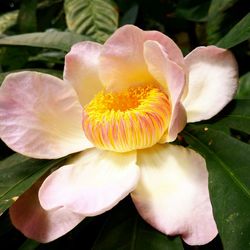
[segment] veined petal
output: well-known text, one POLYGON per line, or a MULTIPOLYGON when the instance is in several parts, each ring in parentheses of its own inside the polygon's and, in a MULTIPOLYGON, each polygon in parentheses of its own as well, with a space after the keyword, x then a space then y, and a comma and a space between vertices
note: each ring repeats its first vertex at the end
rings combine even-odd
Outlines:
POLYGON ((138 211, 145 220, 158 230, 168 235, 182 235, 183 240, 190 245, 196 245, 205 244, 212 240, 217 234, 217 228, 213 216, 212 209, 209 197, 208 186, 208 174, 206 168, 205 160, 198 154, 192 150, 170 144, 164 145, 159 144, 149 149, 138 151, 138 159, 137 163, 141 168, 141 176, 137 188, 132 192, 132 197, 138 211))
POLYGON ((72 229, 84 219, 84 215, 74 213, 64 208, 63 207, 48 211, 44 210, 40 205, 38 198, 38 190, 41 184, 40 180, 39 182, 34 185, 27 191, 19 197, 17 201, 13 204, 9 211, 11 220, 14 226, 19 230, 27 237, 31 239, 35 240, 39 242, 46 243, 54 240, 60 237, 68 232, 72 229))
POLYGON ((95 149, 90 149, 79 154, 68 162, 69 165, 64 166, 51 174, 44 182, 39 192, 39 197, 42 207, 47 210, 57 208, 62 206, 75 212, 91 216, 102 213, 110 209, 131 192, 136 186, 139 176, 139 169, 135 162, 136 162, 136 152, 122 153, 117 153, 95 149))
POLYGON ((48 159, 59 158, 74 152, 80 151, 86 148, 92 147, 92 145, 85 137, 81 125, 82 113, 82 109, 78 101, 74 90, 67 84, 58 78, 45 74, 34 72, 22 72, 13 74, 6 77, 0 89, 0 137, 11 149, 25 155, 35 158, 46 158, 48 159))
POLYGON ((157 31, 144 31, 132 25, 125 25, 116 31, 106 42, 103 46, 103 50, 100 57, 100 77, 108 90, 117 91, 143 84, 153 83, 154 79, 148 71, 143 54, 143 46, 145 41, 150 40, 155 40, 160 42, 169 52, 171 58, 175 58, 179 63, 183 62, 183 57, 178 47, 171 39, 157 31))
POLYGON ((181 103, 180 104, 180 99, 182 95, 185 83, 185 77, 183 69, 178 65, 174 62, 169 59, 168 54, 164 50, 164 49, 158 42, 154 41, 146 41, 144 44, 144 55, 149 71, 160 84, 167 93, 170 99, 171 105, 171 117, 169 127, 161 141, 161 142, 172 141, 176 139, 177 135, 184 127, 186 123, 186 115, 181 103))
POLYGON ((187 70, 189 73, 189 79, 187 96, 184 97, 183 104, 187 112, 187 118, 188 122, 194 122, 211 118, 221 110, 232 99, 237 87, 238 81, 238 73, 237 64, 231 52, 214 46, 210 46, 206 47, 199 47, 194 50, 185 57, 185 63, 187 70))
POLYGON ((102 47, 103 46, 99 44, 94 42, 81 42, 76 44, 71 48, 70 52, 66 55, 65 60, 64 76, 64 80, 73 86, 76 91, 80 101, 81 105, 83 106, 89 102, 94 96, 98 92, 103 88, 102 84, 99 78, 98 71, 99 57, 102 47))

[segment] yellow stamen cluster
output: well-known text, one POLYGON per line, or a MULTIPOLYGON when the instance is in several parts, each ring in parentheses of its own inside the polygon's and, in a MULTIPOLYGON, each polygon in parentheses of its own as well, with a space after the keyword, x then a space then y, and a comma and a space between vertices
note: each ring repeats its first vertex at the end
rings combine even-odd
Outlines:
POLYGON ((140 86, 138 87, 131 88, 119 93, 113 93, 99 92, 89 104, 85 106, 83 113, 83 129, 88 139, 98 148, 119 152, 123 152, 150 147, 157 143, 168 128, 170 113, 170 105, 168 97, 158 88, 151 86, 140 86))

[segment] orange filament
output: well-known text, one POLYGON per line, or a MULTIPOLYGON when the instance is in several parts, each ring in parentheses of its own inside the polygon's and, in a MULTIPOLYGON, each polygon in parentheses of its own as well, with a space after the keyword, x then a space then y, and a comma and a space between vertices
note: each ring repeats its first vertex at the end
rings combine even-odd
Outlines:
POLYGON ((129 88, 129 89, 119 93, 106 93, 103 91, 99 92, 89 104, 85 106, 83 113, 83 129, 87 138, 98 148, 119 152, 123 152, 150 147, 157 143, 168 128, 170 113, 170 105, 168 97, 158 88, 151 86, 139 86, 141 87, 129 88))

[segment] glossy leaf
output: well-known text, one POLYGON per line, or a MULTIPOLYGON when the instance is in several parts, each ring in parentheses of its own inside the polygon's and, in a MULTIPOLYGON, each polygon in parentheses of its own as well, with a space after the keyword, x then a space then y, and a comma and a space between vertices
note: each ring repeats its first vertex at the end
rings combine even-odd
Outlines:
POLYGON ((131 201, 129 202, 123 201, 116 207, 109 212, 109 215, 95 243, 91 249, 94 250, 140 250, 144 249, 151 250, 179 250, 183 249, 182 243, 179 237, 168 237, 159 232, 153 228, 142 219, 138 214, 133 205, 131 201))
POLYGON ((20 68, 24 67, 24 66, 27 62, 30 55, 34 49, 36 49, 38 48, 24 47, 21 49, 17 46, 7 46, 1 47, 0 45, 0 64, 5 70, 6 71, 11 71, 20 68))
POLYGON ((239 10, 241 6, 237 3, 239 1, 237 0, 212 0, 209 10, 208 14, 207 29, 207 40, 209 44, 216 44, 222 37, 226 35, 229 31, 242 17, 239 10))
POLYGON ((30 56, 28 59, 29 62, 40 61, 42 61, 50 64, 50 66, 55 63, 64 65, 64 63, 65 53, 63 51, 53 50, 54 51, 49 51, 41 52, 34 56, 30 56))
POLYGON ((28 239, 17 249, 20 250, 33 250, 37 249, 37 247, 41 244, 33 240, 28 239))
POLYGON ((134 4, 133 6, 128 9, 120 20, 120 26, 122 26, 126 24, 135 24, 138 14, 139 6, 138 4, 134 4))
POLYGON ((69 30, 73 31, 79 34, 83 34, 91 37, 98 41, 102 42, 106 40, 108 36, 112 34, 118 26, 118 13, 116 8, 114 4, 111 0, 65 0, 65 8, 66 20, 69 30))
POLYGON ((208 11, 210 4, 211 0, 207 0, 203 1, 196 0, 194 1, 187 0, 183 1, 179 1, 176 11, 177 16, 178 16, 185 19, 190 21, 203 22, 207 20, 208 11))
POLYGON ((3 13, 0 17, 0 34, 4 33, 7 29, 16 24, 16 23, 18 16, 19 11, 17 10, 9 12, 8 12, 4 14, 3 13))
POLYGON ((0 162, 0 214, 2 214, 6 209, 10 207, 17 198, 17 197, 23 193, 37 180, 50 169, 57 166, 63 159, 48 161, 50 160, 41 160, 33 159, 17 154, 15 154, 1 161, 0 162))
POLYGON ((3 38, 0 39, 0 45, 13 45, 28 46, 44 48, 48 48, 57 49, 65 51, 69 51, 71 46, 76 43, 81 41, 88 40, 92 40, 88 37, 82 35, 69 32, 51 31, 47 31, 49 32, 40 32, 24 34, 12 36, 7 36, 3 38))
POLYGON ((250 135, 250 100, 234 100, 228 105, 226 109, 217 116, 209 121, 209 124, 214 126, 212 127, 215 128, 224 132, 230 135, 232 129, 234 130, 241 131, 250 135))
MULTIPOLYGON (((245 218, 248 218, 250 209, 250 180, 249 175, 250 149, 250 145, 243 142, 231 136, 220 129, 220 126, 216 126, 220 120, 212 124, 196 124, 188 125, 182 133, 187 143, 198 152, 206 159, 207 166, 209 173, 209 183, 210 195, 213 207, 215 218, 221 238, 223 243, 224 249, 230 250, 239 249, 246 249, 250 243, 249 233, 250 227, 249 221, 245 218)), ((236 108, 232 109, 232 114, 224 118, 224 126, 235 128, 236 127, 241 130, 249 131, 250 124, 249 113, 247 109, 248 102, 235 105, 236 108), (243 125, 237 125, 237 121, 240 114, 242 120, 245 120, 243 125), (245 110, 241 112, 240 106, 245 110), (246 111, 249 115, 245 114, 246 111)))
POLYGON ((250 13, 249 13, 244 17, 220 40, 217 44, 217 46, 224 48, 230 48, 250 38, 250 13))
POLYGON ((238 0, 212 0, 210 5, 209 12, 209 16, 215 16, 219 13, 224 11, 229 8, 233 6, 238 0))
POLYGON ((20 9, 17 22, 20 30, 22 33, 35 32, 37 28, 36 10, 37 4, 37 0, 22 0, 20 9))
POLYGON ((250 99, 250 72, 249 72, 244 75, 240 77, 238 90, 235 98, 238 99, 250 99))

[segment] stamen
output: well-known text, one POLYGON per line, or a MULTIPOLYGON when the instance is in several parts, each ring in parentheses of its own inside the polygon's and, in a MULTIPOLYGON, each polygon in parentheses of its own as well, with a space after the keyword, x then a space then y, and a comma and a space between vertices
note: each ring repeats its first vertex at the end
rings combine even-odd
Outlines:
POLYGON ((157 143, 168 128, 170 113, 170 105, 167 95, 157 88, 152 86, 141 86, 134 88, 129 88, 128 90, 118 93, 111 93, 99 92, 89 104, 85 106, 83 113, 83 129, 88 139, 97 147, 103 149, 119 152, 123 152, 150 147, 157 143))

